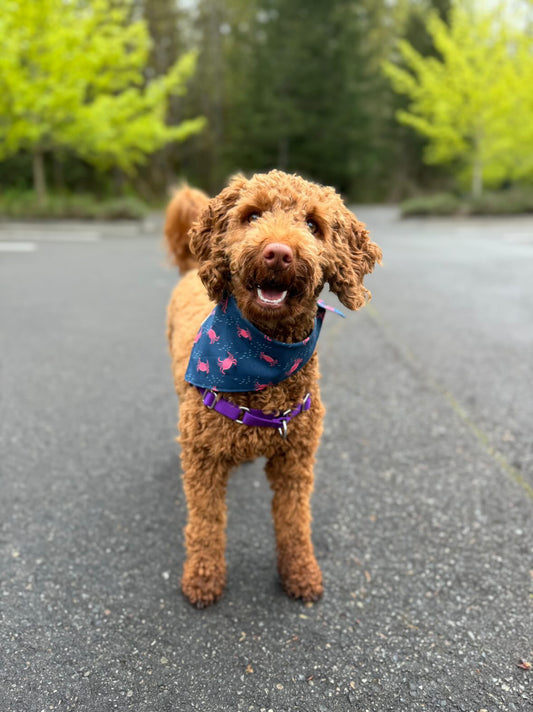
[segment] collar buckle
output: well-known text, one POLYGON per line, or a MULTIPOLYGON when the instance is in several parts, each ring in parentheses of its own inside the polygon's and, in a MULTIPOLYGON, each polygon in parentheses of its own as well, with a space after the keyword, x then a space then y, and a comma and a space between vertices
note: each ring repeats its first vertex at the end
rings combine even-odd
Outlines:
POLYGON ((204 395, 204 403, 208 409, 213 410, 220 399, 221 396, 220 393, 212 390, 207 390, 207 391, 204 395), (209 394, 213 396, 213 398, 211 404, 207 404, 205 401, 205 397, 209 394))
POLYGON ((244 424, 243 421, 244 416, 246 412, 250 412, 250 408, 243 406, 239 406, 239 412, 237 418, 235 418, 235 422, 240 424, 244 424))
POLYGON ((285 440, 287 439, 288 430, 287 429, 287 420, 284 418, 280 427, 278 427, 278 431, 282 438, 285 440))

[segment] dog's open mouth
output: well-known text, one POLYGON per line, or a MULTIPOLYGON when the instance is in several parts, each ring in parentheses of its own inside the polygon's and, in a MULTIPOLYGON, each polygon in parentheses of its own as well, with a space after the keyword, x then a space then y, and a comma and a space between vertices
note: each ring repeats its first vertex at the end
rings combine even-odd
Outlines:
POLYGON ((280 306, 284 303, 288 293, 288 290, 273 286, 257 286, 257 302, 262 306, 269 308, 276 308, 280 306))

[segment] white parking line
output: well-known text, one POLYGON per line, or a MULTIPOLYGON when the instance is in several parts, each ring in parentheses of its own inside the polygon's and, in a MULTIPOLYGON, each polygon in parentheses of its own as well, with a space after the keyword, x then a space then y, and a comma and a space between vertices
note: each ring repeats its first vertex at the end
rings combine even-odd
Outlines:
POLYGON ((24 242, 20 241, 14 242, 6 242, 0 241, 0 252, 31 252, 37 250, 37 245, 33 242, 24 242))
MULTIPOLYGON (((15 230, 7 232, 6 236, 10 241, 15 242, 19 241, 26 242, 30 240, 37 242, 58 243, 94 243, 102 241, 102 234, 95 231, 91 231, 71 233, 65 232, 45 232, 31 229, 21 232, 15 230)), ((0 242, 4 239, 0 232, 0 242)))

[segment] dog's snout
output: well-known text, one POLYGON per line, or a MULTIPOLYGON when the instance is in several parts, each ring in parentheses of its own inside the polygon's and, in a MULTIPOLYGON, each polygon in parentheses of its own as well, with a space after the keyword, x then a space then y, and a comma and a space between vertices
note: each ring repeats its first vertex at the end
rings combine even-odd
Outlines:
POLYGON ((285 269, 293 262, 293 254, 290 246, 280 243, 270 243, 263 249, 263 259, 267 266, 272 269, 285 269))

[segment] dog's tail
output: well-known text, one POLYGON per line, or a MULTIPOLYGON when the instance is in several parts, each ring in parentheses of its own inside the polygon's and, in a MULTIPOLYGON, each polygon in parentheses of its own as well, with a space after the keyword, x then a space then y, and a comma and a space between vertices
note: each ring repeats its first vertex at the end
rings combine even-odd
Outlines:
POLYGON ((174 194, 167 208, 164 231, 166 239, 167 250, 171 259, 178 267, 181 274, 197 266, 197 261, 190 251, 189 242, 189 231, 192 225, 199 217, 201 213, 207 205, 209 200, 208 196, 200 190, 188 186, 184 183, 174 194))

